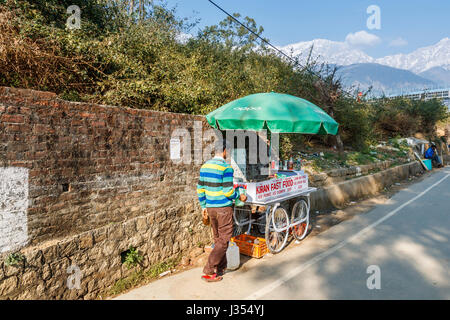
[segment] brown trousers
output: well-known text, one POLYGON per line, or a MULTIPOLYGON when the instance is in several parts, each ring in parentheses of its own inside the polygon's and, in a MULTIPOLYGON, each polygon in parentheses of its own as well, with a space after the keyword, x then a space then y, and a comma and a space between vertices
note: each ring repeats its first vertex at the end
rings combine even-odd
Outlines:
POLYGON ((208 261, 203 270, 204 274, 210 275, 215 273, 222 274, 227 266, 226 252, 228 247, 228 243, 232 237, 233 227, 233 211, 232 207, 223 207, 221 208, 207 208, 207 211, 210 218, 210 221, 213 232, 214 242, 214 247, 209 256, 208 261))

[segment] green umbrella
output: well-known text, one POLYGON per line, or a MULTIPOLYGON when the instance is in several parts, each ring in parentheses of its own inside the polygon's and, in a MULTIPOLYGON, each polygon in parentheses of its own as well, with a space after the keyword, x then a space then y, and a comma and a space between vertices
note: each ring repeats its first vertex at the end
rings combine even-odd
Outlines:
POLYGON ((263 93, 253 94, 233 101, 213 111, 206 116, 207 121, 212 127, 222 130, 253 130, 258 131, 264 129, 279 133, 329 134, 336 135, 338 130, 338 123, 319 107, 308 101, 288 94, 273 93, 263 93))

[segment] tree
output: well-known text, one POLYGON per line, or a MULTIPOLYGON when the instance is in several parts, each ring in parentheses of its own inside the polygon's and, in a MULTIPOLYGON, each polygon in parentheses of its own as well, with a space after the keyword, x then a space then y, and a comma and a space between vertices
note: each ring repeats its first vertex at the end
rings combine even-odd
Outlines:
MULTIPOLYGON (((331 68, 327 65, 323 65, 319 72, 323 77, 317 77, 317 79, 314 83, 314 86, 317 91, 319 96, 319 100, 324 107, 328 114, 333 118, 335 117, 335 106, 336 102, 342 94, 342 86, 341 79, 336 76, 337 68, 336 66, 331 68)), ((343 152, 343 143, 339 133, 334 137, 334 143, 337 147, 340 152, 343 152)))
MULTIPOLYGON (((206 27, 201 31, 199 32, 198 37, 213 43, 223 43, 229 49, 241 50, 245 52, 255 49, 261 41, 257 39, 262 35, 264 28, 261 26, 258 27, 255 20, 249 17, 245 17, 243 23, 247 28, 244 27, 231 17, 228 16, 217 25, 206 27), (253 33, 248 30, 249 28, 253 33)), ((234 13, 232 17, 238 19, 242 16, 238 13, 234 13)), ((265 48, 264 42, 259 45, 265 48)))

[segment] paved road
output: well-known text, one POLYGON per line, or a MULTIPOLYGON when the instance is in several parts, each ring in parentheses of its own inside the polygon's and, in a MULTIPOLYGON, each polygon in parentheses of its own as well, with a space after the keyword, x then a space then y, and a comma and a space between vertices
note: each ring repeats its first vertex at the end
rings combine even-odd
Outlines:
POLYGON ((421 182, 412 185, 393 196, 388 202, 354 218, 341 223, 314 237, 307 238, 299 244, 291 246, 279 254, 265 257, 259 260, 252 259, 243 264, 239 270, 226 274, 223 281, 216 283, 206 283, 200 280, 201 269, 197 268, 166 278, 159 280, 118 297, 117 299, 450 299, 450 241, 450 168, 448 167, 433 173, 421 182), (381 288, 368 290, 367 280, 374 272, 367 273, 367 268, 372 265, 379 266, 381 288))

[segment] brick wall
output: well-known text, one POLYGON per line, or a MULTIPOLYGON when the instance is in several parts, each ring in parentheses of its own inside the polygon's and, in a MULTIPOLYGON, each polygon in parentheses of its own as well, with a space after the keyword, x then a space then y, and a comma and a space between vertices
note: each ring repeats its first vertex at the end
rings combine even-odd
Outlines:
MULTIPOLYGON (((145 255, 146 263, 151 264, 174 256, 209 238, 209 229, 202 227, 195 187, 198 177, 199 164, 174 164, 169 158, 169 143, 172 131, 180 127, 192 131, 196 120, 202 122, 201 126, 207 126, 204 117, 63 101, 52 93, 0 87, 0 169, 0 181, 10 181, 3 172, 17 168, 27 171, 16 177, 28 186, 28 195, 19 195, 25 198, 25 223, 23 219, 23 208, 8 219, 17 225, 7 230, 3 222, 3 243, 13 238, 15 233, 25 230, 25 239, 14 245, 16 250, 22 248, 29 265, 13 269, 0 262, 0 297, 17 297, 52 298, 89 296, 124 275, 120 261, 120 253, 131 245, 137 246, 145 255), (82 271, 91 270, 90 276, 85 274, 83 290, 67 291, 64 284, 67 277, 65 269, 70 260, 78 263, 82 271), (31 293, 24 293, 29 285, 31 293)), ((3 203, 18 201, 18 194, 4 194, 3 203)), ((12 250, 3 245, 3 260, 12 250)))

